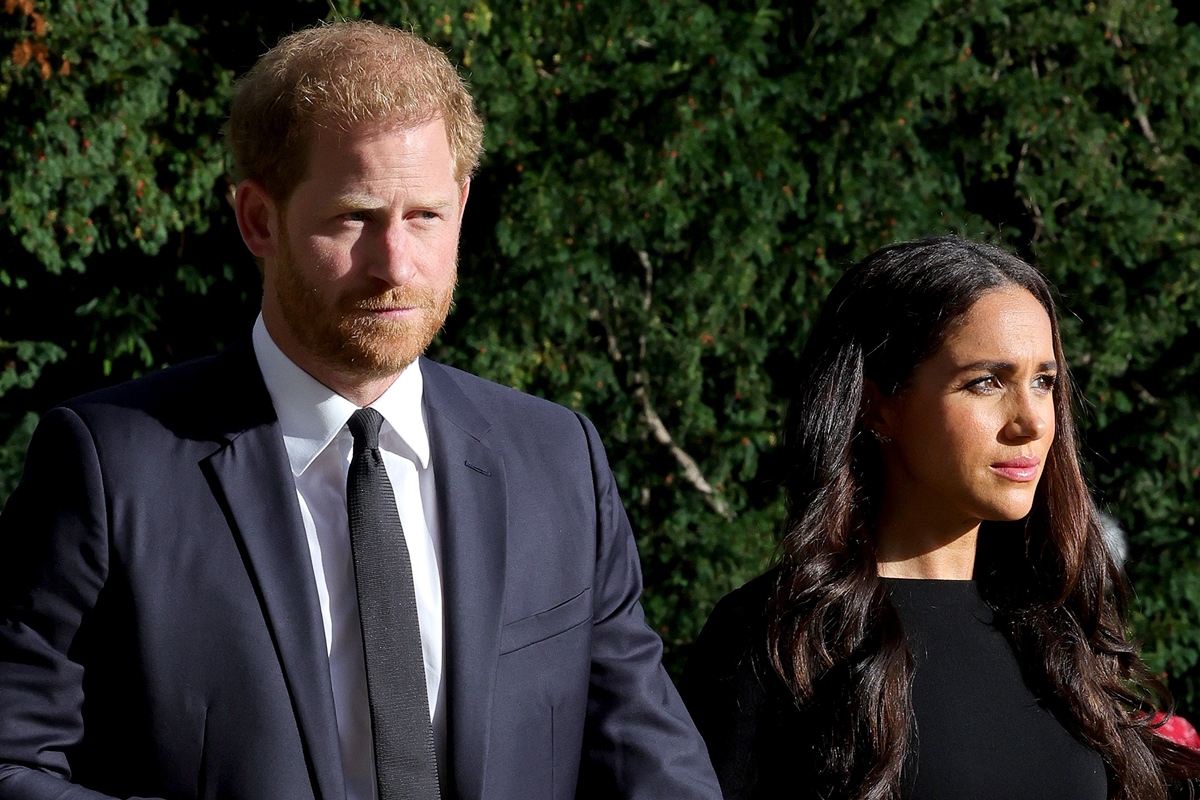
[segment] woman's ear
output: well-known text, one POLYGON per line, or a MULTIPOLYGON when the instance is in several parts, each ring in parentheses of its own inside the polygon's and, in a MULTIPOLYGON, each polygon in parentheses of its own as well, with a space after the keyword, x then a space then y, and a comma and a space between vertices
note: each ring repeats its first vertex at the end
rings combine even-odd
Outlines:
POLYGON ((892 437, 895 413, 893 408, 895 399, 884 395, 875 381, 869 378, 864 378, 863 387, 862 416, 864 429, 881 442, 889 441, 892 437))
POLYGON ((862 397, 862 416, 864 428, 868 430, 875 430, 879 420, 879 408, 882 394, 874 380, 864 377, 862 397))

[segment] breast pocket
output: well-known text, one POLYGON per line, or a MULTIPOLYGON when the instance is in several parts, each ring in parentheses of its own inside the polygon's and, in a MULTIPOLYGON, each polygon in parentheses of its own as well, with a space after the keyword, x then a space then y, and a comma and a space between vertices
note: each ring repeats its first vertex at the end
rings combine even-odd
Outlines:
POLYGON ((505 624, 502 628, 500 654, 507 654, 552 638, 592 621, 591 588, 586 588, 577 595, 544 611, 505 624))

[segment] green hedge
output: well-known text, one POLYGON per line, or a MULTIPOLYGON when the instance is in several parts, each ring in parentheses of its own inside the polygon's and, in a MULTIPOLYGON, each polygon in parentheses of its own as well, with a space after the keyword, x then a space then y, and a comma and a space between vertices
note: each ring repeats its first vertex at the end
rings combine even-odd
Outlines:
MULTIPOLYGON (((1132 535, 1130 572, 1138 591, 1134 624, 1149 657, 1187 704, 1200 701, 1200 550, 1196 538, 1200 471, 1200 166, 1199 30, 1165 3, 895 0, 705 4, 696 0, 509 2, 342 0, 334 12, 407 25, 445 47, 469 79, 488 125, 484 168, 474 184, 463 243, 460 299, 434 356, 588 412, 602 431, 639 540, 647 578, 646 607, 676 664, 717 598, 768 564, 781 518, 778 435, 799 349, 827 288, 844 266, 887 241, 950 231, 1000 241, 1038 264, 1061 288, 1068 355, 1084 398, 1080 410, 1090 477, 1102 503, 1132 535)), ((282 33, 326 16, 326 3, 297 2, 291 20, 257 16, 243 7, 102 0, 52 5, 25 0, 0 20, 0 78, 0 281, 6 322, 0 345, 0 498, 12 488, 35 414, 67 395, 212 350, 244 330, 257 306, 257 277, 232 224, 218 135, 232 79, 282 33)))

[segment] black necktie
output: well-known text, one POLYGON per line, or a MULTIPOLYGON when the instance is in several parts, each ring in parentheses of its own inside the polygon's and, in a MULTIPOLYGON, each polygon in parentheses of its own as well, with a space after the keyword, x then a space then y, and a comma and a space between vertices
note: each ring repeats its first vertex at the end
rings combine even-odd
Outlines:
POLYGON ((394 496, 377 443, 383 417, 372 408, 357 410, 347 423, 355 441, 347 485, 349 526, 362 631, 379 800, 432 800, 440 797, 420 633, 410 559, 394 496))

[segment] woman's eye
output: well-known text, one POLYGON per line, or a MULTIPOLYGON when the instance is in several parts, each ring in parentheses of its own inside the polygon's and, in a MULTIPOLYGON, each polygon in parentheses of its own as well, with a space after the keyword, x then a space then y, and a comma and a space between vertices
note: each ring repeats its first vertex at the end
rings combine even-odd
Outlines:
POLYGON ((967 384, 967 388, 978 393, 988 393, 1002 388, 1001 382, 997 376, 993 375, 988 375, 971 381, 967 384))
POLYGON ((1043 374, 1045 375, 1040 375, 1035 379, 1035 383, 1038 388, 1048 392, 1054 389, 1057 382, 1057 374, 1043 374))

